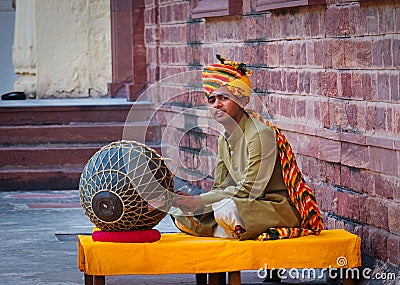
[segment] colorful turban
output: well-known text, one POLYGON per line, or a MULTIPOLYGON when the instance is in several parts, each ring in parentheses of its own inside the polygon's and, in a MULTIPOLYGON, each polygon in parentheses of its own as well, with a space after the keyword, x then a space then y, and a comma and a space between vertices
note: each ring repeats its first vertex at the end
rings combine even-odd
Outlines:
POLYGON ((202 73, 202 80, 206 98, 208 99, 212 92, 221 87, 226 86, 231 91, 234 96, 233 100, 243 107, 249 102, 252 89, 252 86, 249 77, 252 73, 250 70, 248 70, 245 64, 238 62, 234 62, 221 57, 220 55, 215 55, 222 63, 216 63, 205 67, 202 73))

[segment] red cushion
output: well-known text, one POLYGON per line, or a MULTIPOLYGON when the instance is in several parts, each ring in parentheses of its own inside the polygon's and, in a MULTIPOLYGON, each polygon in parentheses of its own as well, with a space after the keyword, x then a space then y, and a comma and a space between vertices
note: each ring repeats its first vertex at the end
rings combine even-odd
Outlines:
POLYGON ((92 233, 92 237, 93 241, 109 242, 132 243, 136 243, 153 242, 157 241, 162 237, 159 231, 155 229, 151 229, 149 230, 128 231, 124 232, 108 232, 99 230, 92 233))

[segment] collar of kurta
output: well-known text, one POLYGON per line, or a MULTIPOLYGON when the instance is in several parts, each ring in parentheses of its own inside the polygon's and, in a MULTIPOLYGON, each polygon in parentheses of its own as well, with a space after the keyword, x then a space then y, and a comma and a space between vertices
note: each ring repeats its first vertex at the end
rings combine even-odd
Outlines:
POLYGON ((248 120, 251 119, 245 111, 241 119, 232 133, 233 134, 229 134, 225 131, 223 134, 225 139, 229 145, 234 145, 237 140, 241 138, 244 134, 245 128, 246 125, 248 120))

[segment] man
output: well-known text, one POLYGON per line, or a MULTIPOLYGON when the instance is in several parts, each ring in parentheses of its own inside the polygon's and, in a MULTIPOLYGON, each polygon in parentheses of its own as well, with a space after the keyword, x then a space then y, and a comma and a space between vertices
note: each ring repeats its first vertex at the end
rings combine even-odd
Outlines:
POLYGON ((282 176, 282 166, 280 161, 275 132, 273 128, 250 115, 244 108, 249 101, 251 90, 251 84, 248 76, 250 73, 244 64, 230 61, 217 56, 221 63, 212 64, 204 69, 202 74, 203 84, 207 101, 213 118, 224 127, 225 132, 218 137, 218 154, 214 176, 214 185, 209 192, 196 196, 192 196, 178 190, 173 204, 179 208, 172 215, 176 225, 180 230, 194 235, 246 239, 256 239, 269 228, 300 228, 302 218, 295 205, 289 195, 288 188, 282 176))

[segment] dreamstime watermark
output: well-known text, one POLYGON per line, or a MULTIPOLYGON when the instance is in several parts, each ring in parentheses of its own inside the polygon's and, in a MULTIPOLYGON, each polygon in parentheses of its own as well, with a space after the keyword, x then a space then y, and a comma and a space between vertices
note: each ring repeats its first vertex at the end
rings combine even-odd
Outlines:
POLYGON ((269 268, 267 263, 265 263, 263 268, 258 269, 257 274, 258 278, 263 279, 273 276, 276 276, 282 280, 293 279, 297 279, 316 280, 325 278, 325 276, 330 279, 354 279, 377 280, 396 280, 396 273, 392 272, 375 272, 370 268, 344 268, 348 263, 346 257, 341 256, 336 259, 337 267, 332 267, 331 265, 327 268, 320 269, 310 268, 301 268, 303 269, 295 268, 269 268))

